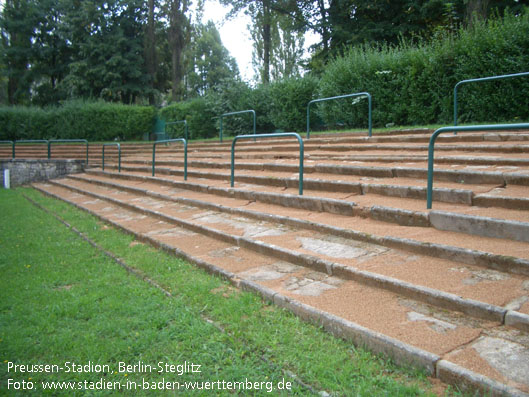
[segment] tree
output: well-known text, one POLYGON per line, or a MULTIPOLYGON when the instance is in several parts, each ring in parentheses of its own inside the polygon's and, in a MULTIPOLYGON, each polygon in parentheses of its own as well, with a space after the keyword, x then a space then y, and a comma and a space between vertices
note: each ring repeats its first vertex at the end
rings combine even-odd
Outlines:
MULTIPOLYGON (((269 57, 269 65, 268 69, 269 77, 268 81, 300 76, 300 61, 304 52, 304 31, 296 29, 295 22, 286 15, 276 12, 271 13, 270 30, 269 57)), ((253 65, 256 71, 261 77, 261 82, 266 83, 264 74, 266 71, 264 60, 265 44, 258 25, 254 25, 250 30, 254 44, 252 57, 253 65)))
POLYGON ((342 54, 346 47, 367 43, 382 43, 397 44, 402 39, 412 39, 421 37, 429 39, 434 32, 440 29, 455 31, 462 25, 470 27, 473 18, 484 19, 495 13, 502 15, 507 8, 518 14, 523 7, 529 4, 529 0, 501 0, 497 1, 483 0, 356 0, 298 0, 295 7, 290 6, 282 8, 297 25, 297 29, 310 29, 321 36, 321 42, 313 47, 312 68, 322 70, 329 59, 342 54))
POLYGON ((186 47, 189 43, 191 31, 191 25, 189 19, 186 14, 189 12, 190 0, 168 0, 165 6, 169 21, 168 34, 169 45, 171 54, 171 72, 172 84, 171 89, 173 101, 182 100, 184 93, 183 79, 184 75, 184 52, 186 47))
POLYGON ((124 103, 134 103, 138 95, 145 95, 148 91, 148 76, 145 69, 143 53, 143 23, 146 13, 143 0, 114 0, 110 1, 94 0, 83 0, 82 2, 72 1, 66 18, 70 33, 69 41, 72 45, 72 50, 75 54, 69 66, 69 72, 63 82, 62 89, 67 92, 69 97, 100 98, 111 101, 120 101, 124 103))
POLYGON ((156 85, 157 63, 156 44, 156 37, 155 32, 156 28, 155 23, 155 0, 147 0, 148 10, 145 38, 145 42, 144 49, 146 70, 149 77, 149 85, 152 91, 148 94, 149 98, 149 104, 153 105, 155 101, 154 94, 154 88, 156 85))
POLYGON ((232 8, 229 16, 233 16, 242 11, 243 11, 252 18, 253 25, 252 30, 254 34, 254 40, 258 38, 261 47, 258 56, 262 65, 261 78, 262 83, 267 84, 270 80, 270 63, 271 41, 271 34, 272 12, 271 8, 273 0, 257 0, 250 2, 243 0, 220 0, 221 4, 233 7, 232 8))
MULTIPOLYGON (((250 29, 254 43, 254 51, 253 56, 254 66, 258 69, 261 83, 268 84, 273 76, 277 74, 279 63, 273 72, 275 59, 279 54, 279 47, 283 46, 283 54, 287 54, 287 49, 289 49, 288 55, 297 55, 301 37, 304 27, 292 18, 299 15, 297 2, 293 0, 256 0, 251 2, 243 0, 219 0, 224 5, 231 6, 230 17, 240 12, 244 12, 252 18, 252 25, 250 29)), ((295 67, 290 68, 290 58, 287 67, 294 71, 295 67)))
POLYGON ((34 33, 37 22, 37 15, 38 5, 36 1, 32 0, 7 0, 4 5, 0 25, 2 34, 3 54, 3 60, 8 80, 7 87, 7 95, 9 104, 19 104, 29 101, 30 95, 30 88, 32 79, 31 74, 31 64, 33 57, 33 47, 34 33))
POLYGON ((239 71, 235 59, 229 55, 228 51, 223 45, 218 31, 212 21, 208 21, 205 25, 199 25, 194 30, 192 45, 190 49, 190 60, 191 60, 187 74, 187 84, 191 92, 191 96, 197 95, 204 96, 208 90, 215 90, 222 83, 239 79, 239 71))

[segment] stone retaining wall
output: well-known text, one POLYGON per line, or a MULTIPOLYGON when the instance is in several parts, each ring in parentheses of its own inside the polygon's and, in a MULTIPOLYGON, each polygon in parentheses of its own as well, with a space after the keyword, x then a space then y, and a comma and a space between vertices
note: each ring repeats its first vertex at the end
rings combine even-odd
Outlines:
POLYGON ((15 159, 13 160, 0 160, 0 187, 4 187, 4 170, 9 168, 10 174, 10 186, 15 187, 34 182, 44 181, 73 173, 79 173, 84 172, 85 164, 84 160, 44 159, 27 160, 21 159, 15 159))

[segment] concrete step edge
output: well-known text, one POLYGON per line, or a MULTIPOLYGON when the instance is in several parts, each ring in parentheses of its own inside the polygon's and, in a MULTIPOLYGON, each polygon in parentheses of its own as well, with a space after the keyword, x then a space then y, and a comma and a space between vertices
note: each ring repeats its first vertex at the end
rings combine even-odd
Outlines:
POLYGON ((485 194, 476 194, 473 199, 473 204, 477 206, 484 207, 498 207, 517 210, 529 210, 529 198, 512 197, 502 196, 489 195, 485 194))
MULTIPOLYGON (((355 182, 333 181, 318 179, 304 178, 303 183, 305 189, 310 190, 340 192, 365 195, 369 193, 391 197, 396 197, 426 200, 426 187, 355 182)), ((286 188, 299 188, 299 182, 297 178, 269 177, 265 176, 247 175, 235 175, 235 183, 239 182, 254 184, 262 186, 270 186, 286 188)), ((471 190, 453 188, 433 188, 433 201, 471 205, 474 194, 471 190)), ((224 174, 208 172, 192 171, 188 170, 187 175, 191 177, 216 180, 229 180, 229 174, 224 174)), ((157 167, 155 173, 166 175, 184 175, 184 171, 169 168, 157 167)), ((150 167, 133 167, 121 165, 122 171, 151 171, 150 167)), ((106 167, 112 170, 115 166, 106 167)))
POLYGON ((429 220, 432 226, 439 230, 442 230, 472 234, 488 237, 509 239, 524 242, 529 242, 529 222, 523 222, 507 220, 462 214, 456 214, 451 212, 432 210, 429 213, 429 220))
POLYGON ((324 198, 264 192, 257 192, 233 188, 223 188, 193 183, 181 182, 155 177, 119 173, 112 173, 95 170, 89 170, 86 172, 94 175, 113 176, 133 180, 139 180, 155 182, 188 190, 214 194, 224 197, 233 197, 252 201, 259 201, 265 203, 320 212, 326 212, 349 216, 357 216, 395 223, 406 226, 429 227, 428 216, 426 212, 419 212, 379 206, 365 207, 359 207, 354 202, 328 198, 324 198))

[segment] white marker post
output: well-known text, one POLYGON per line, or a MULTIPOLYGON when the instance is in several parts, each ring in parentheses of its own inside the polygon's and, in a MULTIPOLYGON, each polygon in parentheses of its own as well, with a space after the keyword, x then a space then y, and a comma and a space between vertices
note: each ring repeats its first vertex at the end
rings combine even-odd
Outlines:
POLYGON ((5 169, 4 172, 4 188, 9 189, 10 189, 10 174, 9 169, 5 169))

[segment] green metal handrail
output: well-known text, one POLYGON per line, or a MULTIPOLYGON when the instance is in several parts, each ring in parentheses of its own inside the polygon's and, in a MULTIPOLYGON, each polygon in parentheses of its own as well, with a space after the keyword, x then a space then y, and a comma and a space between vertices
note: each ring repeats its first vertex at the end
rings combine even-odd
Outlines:
POLYGON ((449 127, 443 127, 436 130, 432 135, 429 142, 428 153, 427 199, 427 209, 432 209, 432 200, 434 164, 434 148, 437 137, 441 134, 447 132, 466 132, 479 131, 504 130, 529 129, 529 123, 520 123, 518 124, 507 124, 485 125, 462 126, 460 127, 455 126, 449 127))
POLYGON ((227 113, 225 113, 219 116, 220 118, 220 135, 219 133, 220 138, 220 142, 224 141, 223 140, 223 123, 222 121, 223 117, 246 113, 252 113, 253 115, 253 134, 256 135, 256 114, 254 110, 242 110, 244 111, 239 111, 227 113))
POLYGON ((105 156, 104 155, 106 146, 117 146, 118 152, 118 172, 121 172, 121 147, 119 143, 107 143, 102 145, 102 170, 104 171, 105 156))
MULTIPOLYGON (((47 145, 49 144, 48 140, 16 140, 13 145, 12 152, 13 158, 15 158, 16 144, 19 143, 43 143, 47 145)), ((49 151, 48 154, 48 159, 50 159, 49 155, 49 151)))
POLYGON ((372 135, 372 99, 371 95, 367 92, 359 92, 361 93, 356 93, 337 96, 312 100, 308 103, 307 108, 307 139, 310 139, 310 105, 314 103, 333 100, 345 98, 350 97, 367 96, 368 100, 368 129, 369 127, 368 136, 371 137, 372 135))
POLYGON ((15 146, 14 141, 6 140, 2 140, 1 142, 0 140, 0 144, 11 144, 12 148, 12 157, 14 160, 15 156, 15 146))
POLYGON ((454 87, 454 126, 457 126, 457 116, 458 108, 457 101, 458 103, 457 94, 457 88, 463 84, 475 82, 488 81, 504 79, 525 76, 529 76, 529 72, 523 72, 521 73, 511 74, 494 76, 481 78, 470 79, 459 81, 454 87))
MULTIPOLYGON (((299 161, 299 195, 303 195, 303 173, 304 169, 303 165, 304 157, 304 144, 302 139, 300 135, 292 132, 285 133, 259 134, 258 139, 265 138, 273 138, 290 137, 294 137, 298 139, 299 145, 300 160, 299 161)), ((231 187, 234 187, 234 176, 235 156, 234 158, 235 145, 238 140, 245 139, 253 139, 256 137, 253 135, 239 135, 234 138, 232 142, 231 151, 231 176, 230 180, 231 184, 231 187)))
POLYGON ((152 165, 152 176, 155 176, 155 161, 156 145, 162 143, 178 142, 182 142, 184 145, 184 180, 187 180, 187 140, 183 138, 176 138, 178 139, 173 139, 157 141, 153 144, 152 165))
MULTIPOLYGON (((188 140, 188 127, 187 120, 178 120, 180 121, 169 122, 165 124, 165 128, 167 128, 167 125, 171 125, 183 123, 184 125, 184 137, 187 142, 188 140)), ((167 136, 167 133, 166 134, 167 136)))
POLYGON ((52 143, 85 143, 86 147, 86 165, 88 165, 89 157, 89 144, 87 140, 85 139, 52 139, 54 140, 49 140, 48 145, 48 157, 50 160, 51 156, 51 147, 52 143))

